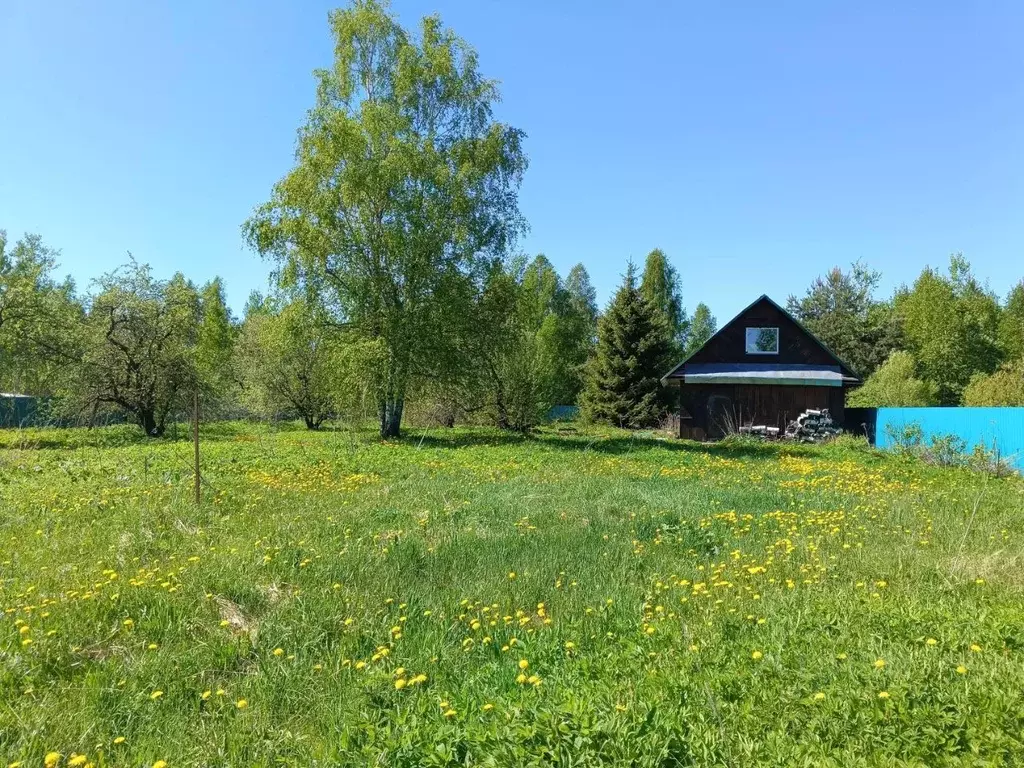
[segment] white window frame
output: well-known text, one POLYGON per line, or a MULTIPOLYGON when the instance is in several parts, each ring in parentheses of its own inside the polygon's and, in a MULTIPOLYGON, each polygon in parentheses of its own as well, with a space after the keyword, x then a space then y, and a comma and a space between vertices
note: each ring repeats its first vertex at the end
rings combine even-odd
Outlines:
POLYGON ((779 355, 779 345, 780 335, 778 327, 764 326, 756 327, 745 327, 745 353, 753 355, 779 355), (752 349, 749 340, 750 332, 755 330, 758 334, 765 330, 773 330, 775 333, 775 349, 770 351, 762 350, 752 349))

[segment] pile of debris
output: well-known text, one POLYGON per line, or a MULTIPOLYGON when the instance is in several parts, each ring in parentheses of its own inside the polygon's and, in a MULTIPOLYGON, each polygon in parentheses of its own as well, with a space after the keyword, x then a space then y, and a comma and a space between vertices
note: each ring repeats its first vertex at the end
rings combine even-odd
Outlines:
POLYGON ((799 415, 796 420, 789 423, 785 431, 785 438, 807 443, 825 442, 834 438, 840 434, 841 430, 832 420, 828 409, 810 409, 799 415))
POLYGON ((780 431, 779 427, 774 427, 763 425, 749 425, 747 426, 740 426, 738 431, 742 434, 747 434, 762 437, 769 439, 778 439, 780 431))

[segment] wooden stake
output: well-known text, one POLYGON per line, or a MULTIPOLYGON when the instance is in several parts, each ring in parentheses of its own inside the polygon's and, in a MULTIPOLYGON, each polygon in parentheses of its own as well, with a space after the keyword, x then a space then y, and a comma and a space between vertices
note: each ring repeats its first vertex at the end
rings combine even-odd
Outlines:
POLYGON ((199 395, 197 390, 194 395, 193 433, 194 453, 194 500, 197 507, 201 502, 200 450, 199 435, 199 395))

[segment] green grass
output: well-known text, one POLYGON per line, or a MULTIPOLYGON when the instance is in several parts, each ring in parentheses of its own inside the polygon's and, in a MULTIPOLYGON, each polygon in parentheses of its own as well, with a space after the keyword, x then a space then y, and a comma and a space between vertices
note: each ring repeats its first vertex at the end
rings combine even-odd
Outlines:
POLYGON ((615 766, 754 765, 1007 765, 1024 763, 1024 624, 1022 558, 1024 482, 926 466, 845 443, 825 448, 741 443, 713 446, 608 433, 549 430, 531 439, 488 431, 414 431, 401 442, 381 444, 365 432, 306 432, 227 423, 204 433, 204 505, 191 504, 190 443, 144 440, 129 429, 0 432, 0 762, 40 767, 47 752, 61 753, 61 765, 130 766, 369 765, 615 766))

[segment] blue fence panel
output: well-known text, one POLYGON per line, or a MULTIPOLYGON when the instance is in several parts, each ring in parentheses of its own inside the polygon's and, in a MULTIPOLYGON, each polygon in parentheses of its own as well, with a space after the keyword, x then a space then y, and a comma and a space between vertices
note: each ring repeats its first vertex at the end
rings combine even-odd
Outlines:
POLYGON ((925 441, 929 442, 932 436, 955 435, 966 442, 969 450, 980 444, 990 451, 995 450, 1003 458, 1020 470, 1024 470, 1024 408, 1016 407, 910 407, 906 408, 878 408, 875 429, 875 442, 878 447, 887 448, 892 446, 891 432, 901 433, 905 427, 916 424, 920 426, 925 441))
POLYGON ((548 420, 572 420, 578 417, 579 413, 579 408, 574 405, 555 405, 550 408, 547 414, 548 420))

